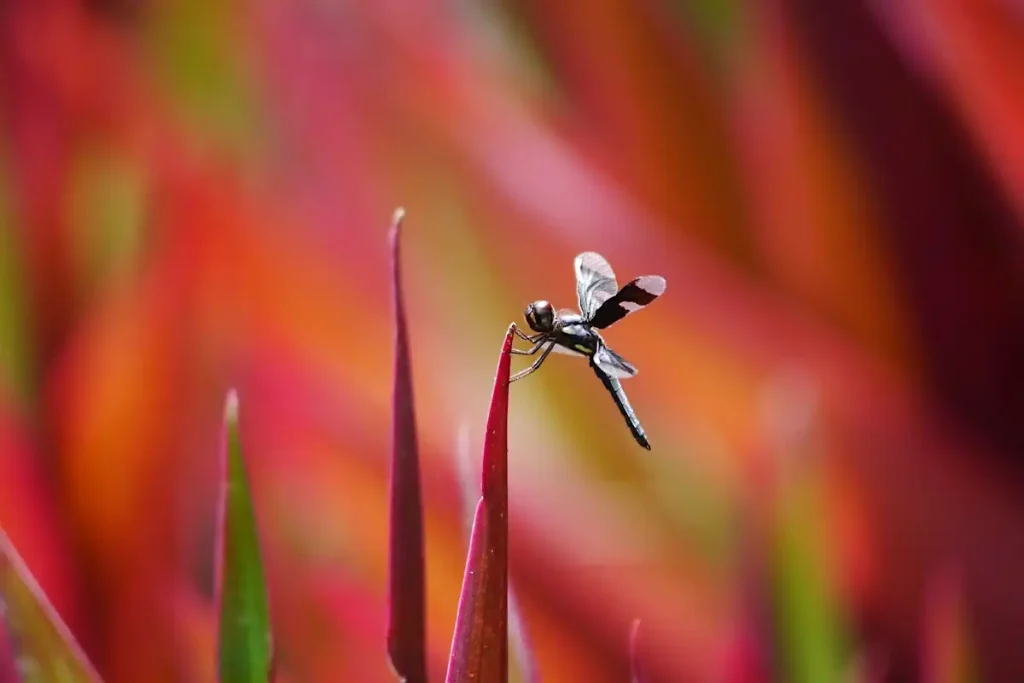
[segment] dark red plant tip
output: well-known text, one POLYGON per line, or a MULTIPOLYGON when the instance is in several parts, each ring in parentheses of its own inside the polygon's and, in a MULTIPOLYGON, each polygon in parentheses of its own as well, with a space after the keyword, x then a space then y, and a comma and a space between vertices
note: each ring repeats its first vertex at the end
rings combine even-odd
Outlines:
POLYGON ((644 673, 641 659, 640 642, 640 635, 641 619, 634 619, 631 626, 629 640, 629 654, 631 678, 631 683, 646 683, 647 679, 644 673))
POLYGON ((401 283, 400 254, 400 227, 405 211, 400 208, 395 211, 390 231, 395 325, 395 358, 393 388, 392 450, 390 482, 389 597, 388 651, 392 666, 399 677, 409 683, 426 683, 425 571, 421 487, 407 329, 401 283))
POLYGON ((500 511, 504 519, 507 513, 508 498, 507 473, 507 427, 510 363, 514 324, 510 325, 500 354, 487 422, 484 444, 481 487, 483 497, 493 511, 500 511))
POLYGON ((482 495, 476 507, 446 678, 447 683, 482 682, 505 683, 508 679, 508 542, 507 423, 510 363, 513 329, 510 325, 501 351, 493 390, 484 443, 481 489, 482 495))

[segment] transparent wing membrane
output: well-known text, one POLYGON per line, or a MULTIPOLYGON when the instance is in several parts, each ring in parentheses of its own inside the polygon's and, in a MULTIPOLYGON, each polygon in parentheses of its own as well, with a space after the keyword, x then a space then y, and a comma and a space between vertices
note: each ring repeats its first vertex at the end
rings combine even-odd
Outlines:
POLYGON ((613 270, 607 261, 600 255, 595 252, 584 252, 577 256, 574 263, 575 267, 578 301, 581 313, 585 320, 589 320, 602 304, 617 293, 618 287, 613 270))
POLYGON ((594 356, 594 364, 603 372, 610 377, 621 379, 633 377, 638 373, 637 368, 613 351, 607 347, 602 345, 598 349, 594 356))

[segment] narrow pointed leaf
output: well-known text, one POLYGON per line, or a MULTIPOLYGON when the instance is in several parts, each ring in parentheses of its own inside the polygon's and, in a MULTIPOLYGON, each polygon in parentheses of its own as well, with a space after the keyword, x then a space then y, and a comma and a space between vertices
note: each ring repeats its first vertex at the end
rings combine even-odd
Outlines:
MULTIPOLYGON (((532 647, 525 628, 514 587, 510 582, 508 592, 509 641, 514 652, 521 674, 521 680, 525 683, 540 683, 540 673, 532 647)), ((462 493, 466 535, 471 533, 478 495, 477 483, 479 474, 474 465, 470 451, 469 426, 464 424, 460 427, 456 449, 457 463, 462 493)))
POLYGON ((264 683, 272 678, 272 641, 265 581, 249 485, 244 462, 238 424, 238 397, 232 390, 227 397, 221 459, 222 474, 218 526, 217 590, 219 616, 218 639, 218 658, 219 680, 225 683, 264 683))
POLYGON ((476 506, 446 679, 448 683, 488 681, 506 683, 508 679, 508 522, 507 423, 510 359, 513 331, 510 325, 499 359, 485 435, 481 483, 482 495, 476 506))
MULTIPOLYGON (((0 622, 0 636, 7 639, 8 659, 12 658, 20 678, 14 678, 27 683, 48 683, 54 681, 62 683, 97 682, 101 679, 70 632, 48 600, 4 532, 0 529, 0 622)), ((0 660, 0 681, 7 681, 7 667, 0 660)))
POLYGON ((421 486, 408 340, 400 271, 400 227, 405 212, 399 208, 394 215, 390 235, 394 300, 395 350, 393 395, 392 450, 390 482, 389 613, 387 644, 391 665, 400 679, 412 683, 426 683, 425 570, 421 486))

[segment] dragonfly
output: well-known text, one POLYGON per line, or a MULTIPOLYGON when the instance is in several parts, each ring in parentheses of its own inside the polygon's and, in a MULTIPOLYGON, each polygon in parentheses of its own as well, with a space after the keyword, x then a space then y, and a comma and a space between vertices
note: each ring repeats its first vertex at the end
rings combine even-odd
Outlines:
POLYGON ((531 356, 541 354, 530 366, 512 376, 510 382, 517 381, 538 370, 552 352, 586 357, 597 376, 609 392, 637 442, 647 450, 652 449, 647 436, 627 398, 619 380, 636 376, 637 368, 607 346, 599 332, 656 300, 666 289, 666 280, 658 275, 646 275, 635 278, 620 288, 615 275, 607 260, 596 252, 584 252, 575 257, 574 264, 579 311, 560 309, 557 314, 549 301, 539 300, 530 303, 525 310, 525 320, 534 334, 528 335, 517 327, 512 328, 520 338, 532 344, 529 349, 512 349, 512 353, 531 356))

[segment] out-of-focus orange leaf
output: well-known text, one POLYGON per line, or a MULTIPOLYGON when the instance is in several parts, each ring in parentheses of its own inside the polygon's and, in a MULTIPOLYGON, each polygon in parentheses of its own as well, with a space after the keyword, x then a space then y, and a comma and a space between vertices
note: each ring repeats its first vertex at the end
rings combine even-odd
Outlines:
POLYGON ((507 432, 509 377, 513 329, 511 325, 505 338, 498 364, 487 423, 484 446, 481 484, 482 494, 476 508, 446 678, 447 683, 460 683, 472 681, 493 681, 497 683, 508 681, 508 511, 507 432))

